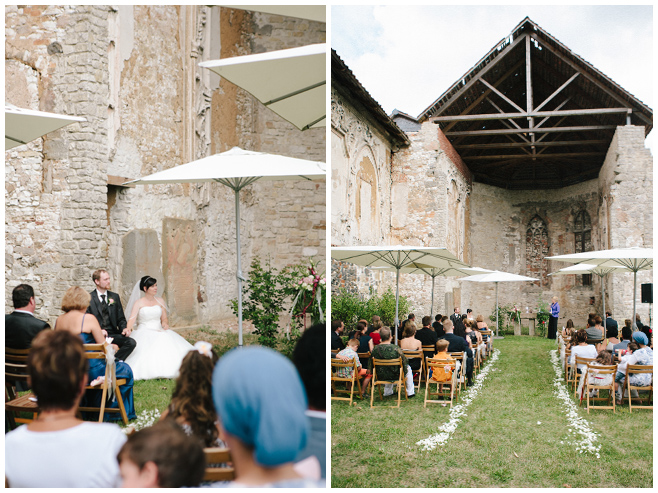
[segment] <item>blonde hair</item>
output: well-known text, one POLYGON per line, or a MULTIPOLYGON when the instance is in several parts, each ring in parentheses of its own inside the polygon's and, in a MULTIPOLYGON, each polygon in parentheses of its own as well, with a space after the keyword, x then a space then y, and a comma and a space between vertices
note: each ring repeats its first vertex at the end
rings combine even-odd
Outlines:
POLYGON ((436 345, 438 353, 439 352, 446 352, 449 346, 449 341, 445 339, 439 339, 436 345))
POLYGON ((83 289, 77 286, 73 286, 67 290, 62 299, 61 310, 67 313, 72 310, 86 310, 90 303, 91 295, 83 289))

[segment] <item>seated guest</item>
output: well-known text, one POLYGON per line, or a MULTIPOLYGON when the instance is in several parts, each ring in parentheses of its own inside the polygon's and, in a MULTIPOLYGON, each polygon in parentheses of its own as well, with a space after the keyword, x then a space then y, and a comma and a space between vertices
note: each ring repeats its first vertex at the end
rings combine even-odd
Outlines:
POLYGON ((344 323, 339 320, 333 320, 331 326, 331 350, 341 350, 345 348, 345 345, 342 340, 340 336, 344 330, 344 323))
POLYGON ((166 420, 140 430, 130 436, 119 452, 117 457, 123 481, 122 488, 174 488, 199 486, 205 474, 205 458, 203 448, 200 442, 188 434, 172 420, 166 420))
MULTIPOLYGON (((407 359, 400 347, 392 344, 392 339, 391 330, 387 327, 383 327, 380 331, 381 339, 381 343, 373 350, 371 359, 369 363, 369 373, 373 374, 373 359, 395 359, 402 358, 403 370, 403 374, 405 377, 407 397, 415 397, 412 372, 407 359)), ((399 368, 395 366, 386 366, 379 368, 377 377, 382 380, 397 380, 399 376, 399 368)), ((384 396, 393 395, 393 384, 386 384, 384 387, 384 396)))
MULTIPOLYGON (((618 388, 625 388, 625 374, 627 365, 653 365, 653 351, 648 345, 648 340, 643 332, 637 331, 633 333, 633 342, 638 345, 638 350, 633 350, 631 356, 622 360, 626 365, 622 368, 617 370, 623 372, 621 377, 614 379, 619 384, 618 388)), ((630 377, 630 384, 634 386, 649 386, 652 382, 652 373, 632 373, 630 377)), ((629 348, 632 346, 629 343, 629 348)))
POLYGON ((603 326, 603 320, 601 316, 597 315, 594 317, 595 327, 595 328, 599 330, 603 339, 605 339, 605 329, 603 326))
MULTIPOLYGON (((612 383, 613 375, 609 374, 603 375, 598 375, 597 369, 591 370, 590 368, 588 377, 590 384, 602 386, 609 385, 612 383)), ((595 360, 590 363, 590 367, 595 366, 612 366, 613 362, 612 353, 606 350, 602 350, 597 355, 595 360)), ((579 381, 577 394, 581 399, 584 398, 585 381, 585 373, 582 373, 579 381)), ((598 393, 594 389, 589 396, 593 397, 598 393)))
POLYGON ((594 340, 598 345, 602 340, 604 335, 601 330, 596 327, 596 323, 595 318, 588 318, 586 331, 587 335, 587 340, 588 344, 592 344, 594 340))
POLYGON ((641 318, 639 313, 636 313, 636 320, 633 326, 634 331, 639 330, 643 327, 643 323, 641 322, 641 318))
POLYGON ((476 318, 477 327, 480 331, 484 330, 488 330, 488 326, 484 320, 484 319, 483 315, 479 314, 476 318))
POLYGON ((47 488, 110 488, 119 486, 120 478, 116 456, 126 439, 125 435, 117 425, 108 423, 94 423, 84 422, 76 418, 77 409, 87 381, 87 362, 82 342, 79 337, 63 330, 53 331, 43 331, 33 340, 27 363, 32 389, 37 398, 41 412, 35 420, 5 435, 5 477, 10 487, 47 488))
MULTIPOLYGON (((448 367, 436 367, 432 369, 432 373, 431 380, 438 382, 450 382, 452 378, 452 369, 448 367), (447 371, 446 368, 449 368, 447 371)), ((448 353, 449 342, 445 339, 440 339, 437 343, 437 351, 433 358, 436 359, 454 361, 454 360, 448 353)), ((461 362, 457 360, 456 366, 456 370, 459 370, 461 362)))
POLYGON ((621 341, 613 346, 613 352, 617 352, 619 350, 625 350, 631 341, 632 337, 632 332, 630 326, 623 326, 621 332, 621 341))
POLYGON ((271 349, 259 346, 248 346, 233 349, 221 357, 213 372, 213 398, 220 423, 222 439, 228 444, 235 470, 235 480, 227 486, 256 487, 325 487, 325 482, 304 479, 294 468, 294 461, 307 444, 309 428, 306 416, 307 402, 304 389, 296 368, 286 357, 271 349))
POLYGON ((577 332, 575 329, 574 331, 571 335, 571 337, 567 342, 565 346, 565 349, 570 349, 578 344, 577 337, 577 332))
MULTIPOLYGON (((399 346, 404 350, 410 350, 414 351, 418 350, 422 350, 422 342, 415 337, 416 331, 416 325, 412 321, 406 324, 399 346)), ((411 358, 408 360, 411 371, 417 372, 420 370, 421 362, 421 358, 411 358)), ((423 317, 423 322, 427 321, 431 320, 430 317, 423 317)))
POLYGON ((483 338, 479 330, 477 330, 477 324, 474 320, 470 320, 466 319, 466 339, 472 349, 478 350, 483 358, 486 348, 486 344, 484 343, 483 338))
MULTIPOLYGON (((374 348, 374 343, 371 336, 366 334, 367 327, 365 323, 361 322, 357 323, 356 337, 359 341, 359 345, 356 351, 358 353, 366 353, 371 352, 374 348)), ((362 366, 367 367, 368 363, 368 357, 364 358, 360 358, 361 364, 362 366)))
POLYGON ((639 349, 639 345, 633 341, 628 344, 626 348, 621 351, 620 358, 615 376, 615 391, 617 395, 617 404, 621 406, 622 394, 626 394, 624 385, 620 385, 625 379, 625 375, 628 365, 628 361, 631 357, 633 353, 639 349))
MULTIPOLYGON (((431 319, 429 316, 424 316, 422 320, 423 326, 420 330, 416 331, 414 337, 419 340, 422 346, 431 346, 435 349, 438 338, 437 333, 432 330, 429 326, 431 319)), ((432 357, 434 352, 433 350, 431 351, 425 351, 424 354, 425 357, 432 357)))
POLYGON ((618 338, 618 331, 616 327, 608 327, 606 330, 606 340, 603 342, 606 343, 605 348, 612 353, 614 352, 614 346, 620 343, 620 340, 618 338))
POLYGON ((304 386, 308 400, 308 407, 305 413, 310 426, 310 434, 306 447, 295 457, 295 463, 311 457, 317 458, 320 466, 320 475, 321 479, 326 479, 326 407, 327 371, 326 362, 324 358, 326 325, 322 323, 318 323, 305 330, 297 342, 294 350, 292 359, 304 386))
POLYGON ((219 438, 219 425, 212 399, 212 374, 217 358, 210 343, 199 340, 183 359, 173 392, 170 404, 162 414, 160 420, 173 419, 182 429, 188 435, 197 437, 204 447, 226 447, 225 443, 219 438))
MULTIPOLYGON (((588 332, 584 329, 579 329, 576 334, 577 345, 571 347, 571 354, 568 362, 571 366, 575 361, 575 357, 577 356, 585 358, 596 358, 598 353, 594 345, 588 343, 588 332)), ((581 374, 585 368, 585 364, 579 364, 576 373, 581 374)), ((593 320, 588 320, 588 324, 593 323, 593 320)))
POLYGON ((562 333, 562 337, 565 342, 571 339, 572 334, 575 332, 575 328, 572 319, 568 319, 565 328, 563 328, 562 333))
MULTIPOLYGON (((366 369, 363 368, 357 353, 357 351, 359 344, 359 339, 350 339, 347 344, 346 348, 339 352, 336 357, 344 362, 353 361, 355 360, 357 364, 357 369, 360 378, 363 377, 364 379, 361 393, 363 398, 366 394, 366 391, 371 378, 366 369)), ((348 378, 352 378, 354 370, 353 366, 352 367, 338 368, 337 372, 339 377, 348 378)))
POLYGON ((41 331, 50 327, 48 323, 37 319, 34 315, 36 304, 33 288, 26 284, 20 284, 13 289, 12 294, 12 299, 14 310, 12 313, 5 316, 5 346, 14 349, 27 349, 31 347, 31 343, 35 336, 41 331))
MULTIPOLYGON (((84 344, 108 344, 101 332, 101 328, 96 318, 91 314, 86 313, 92 296, 80 287, 74 286, 67 290, 62 300, 61 310, 66 313, 55 320, 55 331, 66 331, 80 337, 84 344)), ((134 380, 132 369, 125 362, 115 361, 116 379, 126 379, 126 384, 119 386, 128 419, 136 419, 133 398, 133 390, 134 380)), ((88 373, 90 383, 100 376, 105 376, 106 360, 97 359, 90 359, 88 373)), ((102 396, 102 390, 88 390, 83 398, 82 406, 99 407, 102 396)), ((121 420, 120 413, 106 413, 103 421, 116 420, 121 420)), ((118 402, 115 398, 108 407, 118 408, 118 402)), ((112 345, 115 351, 119 348, 115 345, 112 345)))
POLYGON ((432 325, 432 327, 437 336, 439 337, 445 334, 443 327, 441 323, 442 315, 438 313, 435 317, 435 321, 432 325))
POLYGON ((633 333, 634 329, 631 325, 631 320, 629 319, 625 319, 625 326, 629 328, 633 333))
POLYGON ((467 356, 466 367, 467 385, 472 385, 473 367, 474 362, 473 357, 473 352, 469 347, 465 339, 454 334, 453 331, 453 325, 451 320, 445 320, 443 323, 446 334, 441 339, 448 340, 449 343, 448 352, 465 352, 467 356))
POLYGON ((647 325, 645 323, 640 330, 640 332, 644 333, 647 338, 648 342, 648 345, 651 346, 652 344, 652 332, 651 328, 647 325))
POLYGON ((374 315, 372 318, 372 322, 368 327, 367 332, 366 332, 368 335, 376 329, 375 325, 379 322, 381 322, 381 318, 377 315, 374 315))
POLYGON ((461 337, 465 339, 466 337, 466 328, 465 326, 466 314, 464 314, 459 317, 458 317, 454 323, 453 328, 453 333, 457 336, 461 337))
POLYGON ((380 333, 380 329, 384 326, 382 320, 378 320, 373 322, 373 326, 374 330, 369 334, 372 339, 374 347, 380 343, 381 339, 380 333))

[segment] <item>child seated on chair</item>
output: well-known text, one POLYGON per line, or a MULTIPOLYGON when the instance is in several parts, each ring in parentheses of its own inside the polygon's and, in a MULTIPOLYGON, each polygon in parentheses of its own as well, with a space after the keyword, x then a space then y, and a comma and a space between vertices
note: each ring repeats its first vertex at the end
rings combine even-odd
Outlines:
MULTIPOLYGON (((608 374, 598 376, 598 371, 594 369, 590 369, 588 378, 591 379, 591 385, 601 386, 610 385, 613 376, 608 374)), ((590 363, 590 366, 612 366, 613 364, 612 352, 606 350, 602 350, 598 354, 594 361, 590 363)), ((581 375, 579 385, 579 395, 581 395, 581 399, 584 394, 585 378, 585 374, 584 371, 581 375)), ((590 393, 590 397, 595 397, 598 393, 598 389, 593 389, 590 393)))
POLYGON ((634 342, 630 342, 627 347, 624 354, 622 355, 623 350, 620 351, 620 362, 617 367, 617 371, 615 375, 615 390, 618 397, 618 404, 621 405, 622 404, 623 394, 624 391, 623 386, 625 378, 625 375, 629 360, 630 360, 633 353, 639 349, 638 343, 634 342))
MULTIPOLYGON (((366 390, 372 377, 368 374, 367 370, 362 367, 357 351, 360 343, 359 339, 353 338, 348 341, 346 348, 340 351, 336 356, 336 358, 342 360, 343 362, 352 361, 356 361, 359 378, 363 378, 362 391, 362 396, 366 396, 366 390)), ((342 367, 337 370, 338 377, 351 378, 354 370, 353 367, 342 367)))
MULTIPOLYGON (((440 390, 441 391, 443 386, 442 383, 452 381, 452 368, 448 365, 444 366, 433 366, 431 378, 433 381, 441 383, 440 390)), ((434 355, 434 359, 454 361, 454 359, 448 354, 447 350, 449 346, 449 341, 445 339, 439 339, 437 343, 437 353, 434 355)))

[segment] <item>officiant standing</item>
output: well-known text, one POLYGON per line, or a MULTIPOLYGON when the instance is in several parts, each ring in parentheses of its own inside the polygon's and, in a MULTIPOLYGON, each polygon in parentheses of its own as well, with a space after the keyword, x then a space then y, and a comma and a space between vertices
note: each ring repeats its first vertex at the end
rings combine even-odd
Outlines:
POLYGON ((550 339, 556 339, 557 329, 557 325, 560 308, 558 302, 558 298, 554 295, 550 308, 550 314, 549 319, 548 332, 547 337, 550 339))
POLYGON ((110 285, 110 277, 108 272, 102 269, 98 269, 92 274, 92 278, 97 288, 90 292, 91 300, 87 312, 93 314, 97 319, 105 337, 112 337, 113 341, 119 348, 115 356, 117 360, 124 361, 132 352, 136 345, 136 341, 130 337, 131 330, 127 328, 127 323, 119 295, 116 293, 109 291, 110 285))

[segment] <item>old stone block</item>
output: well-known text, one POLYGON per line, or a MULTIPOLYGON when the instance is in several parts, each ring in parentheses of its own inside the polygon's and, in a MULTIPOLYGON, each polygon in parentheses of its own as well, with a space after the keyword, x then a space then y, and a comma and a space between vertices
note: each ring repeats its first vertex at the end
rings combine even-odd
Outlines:
POLYGON ((196 226, 194 221, 175 218, 163 218, 163 263, 164 275, 169 287, 167 299, 170 310, 172 324, 183 322, 189 324, 193 323, 197 320, 196 301, 197 285, 195 273, 198 260, 198 250, 196 226))
POLYGON ((158 280, 158 296, 166 296, 166 280, 162 274, 161 265, 162 254, 156 231, 151 229, 137 229, 131 231, 122 238, 123 263, 121 278, 122 283, 120 292, 126 301, 129 297, 135 283, 145 275, 148 275, 158 280))

